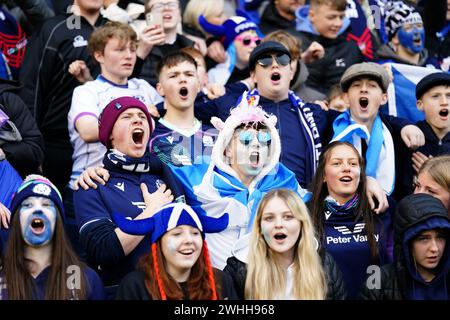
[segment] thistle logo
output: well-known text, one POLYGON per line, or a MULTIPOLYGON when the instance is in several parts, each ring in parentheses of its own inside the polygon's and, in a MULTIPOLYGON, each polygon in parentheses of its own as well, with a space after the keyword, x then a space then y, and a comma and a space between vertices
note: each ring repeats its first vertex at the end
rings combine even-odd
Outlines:
POLYGON ((354 228, 353 231, 353 232, 349 230, 349 228, 345 226, 339 226, 333 228, 345 235, 350 234, 356 234, 361 233, 365 226, 365 223, 357 223, 354 228))

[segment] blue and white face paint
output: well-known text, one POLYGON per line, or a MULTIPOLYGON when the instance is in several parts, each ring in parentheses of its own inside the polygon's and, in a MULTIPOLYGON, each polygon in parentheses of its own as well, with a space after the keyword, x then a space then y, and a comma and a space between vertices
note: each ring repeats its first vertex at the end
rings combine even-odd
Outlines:
POLYGON ((53 201, 47 198, 41 197, 29 197, 23 201, 19 209, 21 229, 23 238, 26 243, 31 246, 42 246, 47 244, 52 240, 57 216, 56 207, 53 201))
POLYGON ((398 37, 400 44, 412 53, 416 54, 421 52, 424 48, 425 36, 425 31, 422 23, 416 23, 414 24, 407 24, 401 27, 398 32, 398 37))

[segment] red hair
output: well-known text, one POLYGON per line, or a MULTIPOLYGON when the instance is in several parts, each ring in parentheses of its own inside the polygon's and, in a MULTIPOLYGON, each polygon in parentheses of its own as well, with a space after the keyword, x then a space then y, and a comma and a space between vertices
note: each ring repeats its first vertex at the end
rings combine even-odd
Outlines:
MULTIPOLYGON (((181 300, 186 299, 180 284, 173 279, 167 272, 165 268, 159 268, 164 265, 164 257, 161 248, 161 242, 159 242, 152 244, 150 253, 144 255, 139 262, 139 268, 144 271, 145 285, 147 290, 152 299, 168 300, 181 300)), ((192 267, 187 283, 189 300, 215 300, 220 299, 221 286, 216 281, 215 273, 210 261, 209 252, 206 242, 203 241, 202 255, 203 259, 199 258, 192 267)))

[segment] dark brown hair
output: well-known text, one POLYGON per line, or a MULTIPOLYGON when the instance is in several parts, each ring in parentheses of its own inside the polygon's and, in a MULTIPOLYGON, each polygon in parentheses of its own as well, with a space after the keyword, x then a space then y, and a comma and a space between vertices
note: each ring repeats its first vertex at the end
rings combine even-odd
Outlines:
POLYGON ((162 59, 157 65, 156 69, 156 73, 159 79, 162 69, 165 67, 170 68, 179 64, 186 61, 187 62, 193 64, 197 69, 197 64, 195 60, 190 54, 183 52, 176 52, 169 54, 162 59))
POLYGON ((328 145, 324 152, 320 155, 319 162, 312 184, 311 190, 313 195, 311 202, 311 211, 313 223, 320 239, 324 239, 324 221, 325 199, 329 194, 327 186, 324 180, 325 174, 325 167, 330 157, 332 150, 339 146, 347 146, 352 149, 357 156, 360 169, 360 181, 356 192, 359 197, 359 201, 355 209, 355 222, 362 219, 365 223, 369 246, 371 253, 372 262, 377 262, 379 256, 378 249, 374 236, 375 228, 374 215, 370 207, 366 192, 366 179, 364 159, 360 155, 356 148, 350 143, 338 141, 334 141, 328 145))
MULTIPOLYGON (((71 247, 69 240, 66 236, 60 212, 56 208, 57 216, 52 242, 51 269, 45 287, 45 300, 68 300, 76 298, 82 300, 86 299, 86 280, 83 271, 85 267, 71 247), (77 266, 81 269, 80 289, 72 289, 67 287, 68 269, 71 266, 77 266)), ((4 272, 9 300, 31 300, 36 289, 33 285, 32 277, 27 266, 27 262, 24 256, 24 251, 26 244, 23 238, 21 229, 19 209, 17 209, 13 217, 11 224, 11 232, 9 236, 4 262, 4 272)))

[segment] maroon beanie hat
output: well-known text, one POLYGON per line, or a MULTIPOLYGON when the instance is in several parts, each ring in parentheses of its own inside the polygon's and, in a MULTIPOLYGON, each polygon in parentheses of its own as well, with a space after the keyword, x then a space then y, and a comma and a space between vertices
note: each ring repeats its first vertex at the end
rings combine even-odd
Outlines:
POLYGON ((150 130, 150 136, 154 129, 154 122, 148 110, 148 109, 144 103, 132 97, 121 97, 113 100, 104 108, 99 118, 99 141, 109 149, 112 148, 109 138, 113 129, 115 123, 120 114, 126 110, 130 108, 137 108, 141 110, 146 116, 149 124, 150 130))

